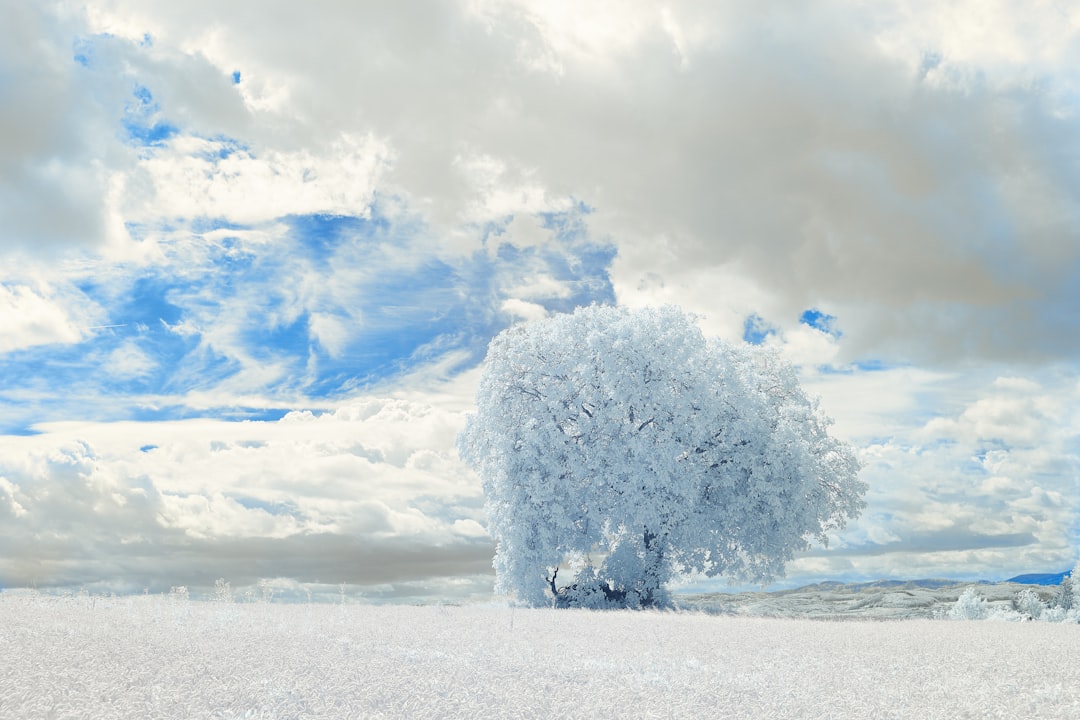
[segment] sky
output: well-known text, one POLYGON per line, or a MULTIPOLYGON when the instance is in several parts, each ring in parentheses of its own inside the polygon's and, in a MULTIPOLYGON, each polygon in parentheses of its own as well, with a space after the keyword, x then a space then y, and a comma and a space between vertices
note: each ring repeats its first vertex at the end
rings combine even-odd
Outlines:
POLYGON ((863 462, 868 506, 857 522, 789 564, 786 584, 885 578, 995 578, 1072 568, 1079 551, 1080 317, 1080 9, 1068 1, 814 1, 403 0, 399 2, 147 0, 0 0, 0 433, 0 587, 136 592, 274 583, 280 596, 347 594, 372 601, 435 602, 491 598, 493 576, 479 477, 459 459, 453 442, 472 406, 487 342, 503 328, 593 303, 682 306, 709 335, 777 347, 863 462))

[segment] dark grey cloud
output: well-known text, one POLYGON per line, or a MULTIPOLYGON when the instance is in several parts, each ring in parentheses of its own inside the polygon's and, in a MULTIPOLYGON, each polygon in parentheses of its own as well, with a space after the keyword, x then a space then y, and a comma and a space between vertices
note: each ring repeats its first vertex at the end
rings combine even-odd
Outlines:
POLYGON ((75 60, 76 42, 86 31, 79 19, 42 3, 12 3, 5 5, 5 20, 0 29, 0 104, 6 109, 0 116, 0 217, 5 218, 0 233, 0 249, 39 253, 65 248, 98 246, 104 241, 108 220, 105 203, 111 171, 131 160, 119 137, 119 121, 123 111, 124 82, 117 72, 92 75, 75 60))

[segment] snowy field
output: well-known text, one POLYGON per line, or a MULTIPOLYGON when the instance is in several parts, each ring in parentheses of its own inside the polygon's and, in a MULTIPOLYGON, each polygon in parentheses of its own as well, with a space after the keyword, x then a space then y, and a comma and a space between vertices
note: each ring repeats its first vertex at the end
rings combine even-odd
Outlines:
POLYGON ((0 718, 768 718, 1080 718, 1080 625, 929 620, 835 622, 680 613, 527 610, 496 606, 435 607, 201 602, 169 597, 101 598, 0 593, 0 718))

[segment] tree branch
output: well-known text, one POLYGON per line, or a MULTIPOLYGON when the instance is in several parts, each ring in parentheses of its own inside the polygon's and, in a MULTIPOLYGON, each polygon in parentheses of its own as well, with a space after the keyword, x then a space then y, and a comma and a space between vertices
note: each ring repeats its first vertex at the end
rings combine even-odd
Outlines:
POLYGON ((539 391, 526 388, 522 386, 518 385, 514 387, 520 392, 533 398, 537 400, 542 400, 543 398, 539 391))

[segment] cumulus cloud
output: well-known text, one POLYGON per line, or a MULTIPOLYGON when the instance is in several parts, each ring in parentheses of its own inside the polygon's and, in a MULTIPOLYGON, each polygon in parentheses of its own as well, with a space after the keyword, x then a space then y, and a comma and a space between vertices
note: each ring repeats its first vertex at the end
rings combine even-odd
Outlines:
POLYGON ((42 294, 27 285, 0 285, 0 354, 23 348, 57 343, 69 344, 81 341, 90 327, 77 323, 87 323, 90 316, 83 308, 68 306, 69 298, 60 297, 47 289, 42 294))
POLYGON ((223 72, 249 72, 290 101, 247 105, 249 112, 279 122, 281 142, 325 144, 348 133, 383 137, 395 160, 386 179, 441 223, 560 208, 568 197, 582 198, 597 210, 589 225, 619 242, 622 252, 615 279, 620 301, 633 303, 640 286, 660 277, 670 293, 697 311, 720 315, 745 301, 734 293, 699 297, 698 276, 735 267, 774 323, 792 322, 804 308, 828 302, 846 323, 848 356, 879 353, 937 363, 978 354, 1000 358, 1061 356, 1074 350, 1070 320, 1052 309, 1071 302, 1078 206, 1068 189, 1076 185, 1072 124, 1076 25, 1068 7, 1051 4, 1037 12, 1012 3, 939 7, 910 2, 823 8, 819 2, 743 9, 710 3, 620 4, 617 13, 604 3, 481 2, 464 5, 420 2, 387 8, 312 5, 301 14, 288 2, 252 14, 240 3, 224 8, 113 1, 96 5, 97 25, 199 51, 223 72), (647 251, 659 242, 671 248, 666 259, 647 251), (311 53, 310 33, 318 32, 320 53, 311 53))
MULTIPOLYGON (((918 2, 770 5, 768 10, 694 2, 625 4, 508 2, 435 3, 418 0, 405 6, 273 3, 171 3, 103 0, 57 19, 42 11, 21 11, 10 51, 13 66, 18 39, 41 34, 54 40, 24 50, 53 55, 34 62, 67 88, 54 96, 95 105, 52 113, 81 120, 60 127, 20 113, 26 129, 60 128, 37 143, 11 143, 9 148, 81 147, 80 165, 101 177, 80 182, 86 202, 66 192, 90 228, 101 227, 108 213, 143 215, 153 209, 251 219, 281 211, 361 213, 375 188, 386 183, 441 227, 566 208, 572 197, 597 209, 588 225, 621 246, 614 281, 620 301, 631 303, 663 282, 666 294, 734 329, 724 316, 747 303, 772 322, 791 325, 805 307, 828 304, 846 323, 845 357, 888 354, 922 362, 953 362, 976 355, 1002 359, 1061 357, 1075 350, 1071 315, 1054 309, 1073 303, 1077 217, 1075 155, 1076 17, 1067 4, 1048 3, 1036 11, 1014 3, 935 5, 918 2), (94 126, 125 112, 135 79, 152 93, 162 122, 175 124, 175 135, 135 160, 94 126), (78 32, 97 40, 98 57, 84 66, 64 57, 78 32), (703 293, 701 279, 738 272, 747 292, 703 293), (109 203, 103 184, 119 171, 128 190, 109 203), (85 97, 73 89, 77 72, 86 74, 85 97), (222 156, 222 136, 241 141, 222 156), (659 242, 668 247, 666 258, 650 252, 659 242)), ((54 209, 35 222, 59 222, 67 215, 54 209)), ((78 178, 73 166, 55 178, 78 178)))
POLYGON ((356 139, 346 135, 317 155, 307 150, 284 152, 271 149, 262 155, 236 146, 235 142, 211 140, 186 135, 176 137, 138 163, 125 180, 122 215, 134 222, 149 222, 175 218, 221 218, 239 224, 265 223, 286 215, 318 213, 367 217, 378 177, 385 161, 385 148, 373 138, 356 139))
POLYGON ((0 513, 4 515, 0 585, 66 586, 103 581, 159 589, 177 585, 206 586, 219 576, 244 586, 261 578, 288 577, 303 583, 346 582, 359 588, 461 576, 489 576, 492 548, 484 530, 479 487, 452 450, 453 437, 462 423, 462 414, 403 400, 370 398, 327 413, 294 412, 276 422, 77 423, 42 426, 34 437, 6 437, 0 447, 0 513))
POLYGON ((0 241, 5 250, 17 249, 34 254, 57 249, 100 246, 106 238, 107 218, 103 201, 112 170, 130 160, 114 132, 123 83, 114 75, 95 83, 86 82, 85 68, 73 60, 73 42, 83 31, 76 13, 54 13, 51 6, 34 3, 9 7, 0 34, 0 93, 5 107, 19 110, 5 113, 0 123, 0 211, 4 219, 0 241))
POLYGON ((862 478, 870 483, 867 512, 840 536, 833 552, 819 550, 792 566, 792 573, 820 572, 857 574, 862 577, 909 577, 913 567, 926 576, 996 578, 1024 572, 1033 567, 1066 568, 1073 560, 1078 542, 1075 531, 1076 487, 1080 469, 1075 383, 1051 374, 1042 381, 1005 375, 966 392, 970 399, 947 412, 949 383, 963 384, 962 378, 914 374, 907 370, 883 371, 882 385, 894 385, 892 394, 911 404, 900 409, 889 402, 890 391, 871 396, 883 400, 877 418, 860 409, 858 418, 845 416, 847 406, 827 389, 822 402, 837 410, 839 432, 854 435, 864 467, 862 478))
POLYGON ((535 320, 542 319, 547 316, 547 312, 542 306, 515 298, 511 298, 503 302, 501 309, 506 313, 516 318, 527 320, 535 320))

